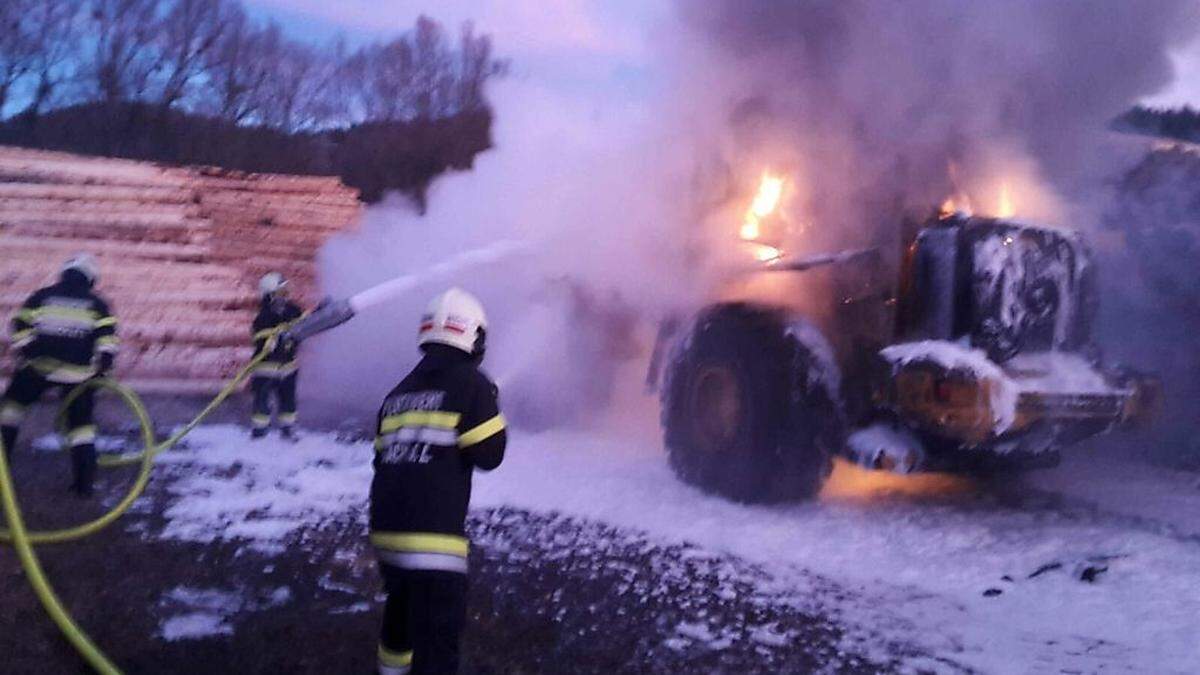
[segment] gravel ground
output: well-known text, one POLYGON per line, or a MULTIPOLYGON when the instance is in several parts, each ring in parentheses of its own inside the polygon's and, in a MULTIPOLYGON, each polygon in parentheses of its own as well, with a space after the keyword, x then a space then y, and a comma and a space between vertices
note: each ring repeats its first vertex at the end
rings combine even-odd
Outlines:
MULTIPOLYGON (((772 592, 770 575, 753 565, 686 545, 660 547, 637 532, 545 513, 500 508, 473 513, 470 525, 474 541, 469 628, 464 640, 465 673, 647 673, 702 672, 718 673, 887 672, 896 663, 873 661, 849 648, 837 624, 810 612, 791 582, 772 592)), ((157 541, 169 480, 159 477, 134 512, 107 531, 87 540, 38 550, 54 586, 77 620, 127 673, 372 673, 377 623, 381 607, 377 577, 362 527, 330 524, 308 530, 281 555, 268 555, 236 543, 199 544, 157 541)), ((0 547, 0 653, 5 654, 0 670, 5 673, 86 672, 41 610, 10 549, 0 547)), ((67 458, 22 448, 13 460, 27 519, 40 527, 60 526, 99 514, 100 504, 113 502, 132 478, 129 469, 102 473, 97 500, 83 501, 67 495, 67 458)), ((808 577, 804 592, 841 593, 834 584, 808 577)))

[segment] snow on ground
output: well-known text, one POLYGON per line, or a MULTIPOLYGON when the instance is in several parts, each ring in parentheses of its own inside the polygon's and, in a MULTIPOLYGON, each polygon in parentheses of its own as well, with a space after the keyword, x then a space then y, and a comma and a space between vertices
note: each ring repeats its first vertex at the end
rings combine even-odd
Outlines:
POLYGON ((1066 456, 1057 471, 1031 473, 1025 482, 1046 492, 1062 495, 1128 521, 1133 525, 1153 530, 1165 535, 1200 542, 1200 474, 1141 463, 1122 462, 1109 456, 1094 457, 1086 453, 1074 453, 1066 456))
POLYGON ((226 621, 226 616, 210 612, 191 612, 173 616, 162 622, 160 629, 160 636, 167 641, 198 639, 232 634, 233 629, 226 621))
POLYGON ((246 592, 180 586, 168 592, 160 600, 158 605, 171 615, 163 619, 159 629, 161 637, 168 641, 202 638, 233 634, 232 618, 243 612, 274 608, 287 603, 291 598, 291 590, 285 587, 280 587, 264 594, 259 592, 256 597, 248 597, 246 592))
POLYGON ((230 620, 239 613, 277 607, 289 601, 291 597, 290 589, 281 586, 260 598, 246 598, 244 593, 214 589, 203 589, 181 586, 167 592, 158 604, 168 612, 174 612, 160 623, 160 635, 167 641, 202 638, 232 634, 233 630, 230 620))
MULTIPOLYGON (((578 516, 645 532, 660 543, 690 542, 709 550, 732 553, 776 574, 769 584, 807 588, 812 572, 847 589, 847 594, 813 593, 811 608, 843 623, 859 651, 873 642, 909 643, 952 662, 989 672, 1132 670, 1171 673, 1191 672, 1200 660, 1200 588, 1200 540, 1193 525, 1200 519, 1200 492, 1192 481, 1164 481, 1153 473, 1123 482, 1114 467, 1095 488, 1083 487, 1093 475, 1072 472, 1073 465, 1035 480, 1035 497, 1014 504, 952 477, 875 475, 842 463, 817 503, 767 507, 738 505, 706 495, 675 480, 656 442, 593 433, 556 431, 533 435, 515 433, 506 462, 497 472, 476 477, 474 508, 506 506, 578 516), (1090 567, 1094 584, 1079 579, 1090 567)), ((194 541, 243 540, 265 551, 282 550, 283 542, 310 529, 361 519, 370 477, 370 445, 337 443, 332 435, 309 434, 295 447, 272 439, 252 444, 236 426, 198 428, 187 448, 163 456, 174 479, 169 488, 174 496, 163 537, 194 541)), ((912 668, 940 667, 923 660, 912 668)), ((682 640, 692 628, 678 630, 682 640)))
POLYGON ((188 438, 188 446, 167 452, 160 459, 174 478, 168 489, 177 498, 164 514, 169 523, 162 534, 164 538, 207 543, 220 539, 249 541, 255 549, 270 552, 281 551, 285 540, 314 525, 332 526, 343 520, 363 517, 361 506, 370 485, 372 450, 368 444, 352 445, 337 442, 333 434, 305 434, 297 444, 288 444, 274 437, 252 442, 243 428, 223 425, 197 428, 188 438))
MULTIPOLYGON (((790 571, 809 570, 864 594, 834 609, 847 624, 916 644, 953 660, 989 672, 1122 668, 1168 672, 1190 672, 1200 660, 1200 643, 1193 638, 1200 627, 1200 543, 1113 519, 1084 507, 1060 509, 1009 507, 979 496, 961 481, 935 476, 896 477, 868 474, 843 463, 819 503, 772 507, 737 505, 703 494, 674 480, 660 452, 635 441, 558 432, 518 438, 503 470, 477 480, 475 507, 507 505, 581 515, 736 554, 774 569, 784 584, 790 571), (1072 576, 1090 566, 1109 568, 1089 584, 1072 576), (1062 566, 1029 579, 1036 570, 1054 562, 1062 566)), ((1200 515, 1200 492, 1180 497, 1180 507, 1200 515)))

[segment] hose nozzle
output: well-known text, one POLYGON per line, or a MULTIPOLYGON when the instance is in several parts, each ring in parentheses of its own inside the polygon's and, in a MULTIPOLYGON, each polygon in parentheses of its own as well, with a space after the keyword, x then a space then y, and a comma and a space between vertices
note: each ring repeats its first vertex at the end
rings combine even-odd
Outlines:
POLYGON ((281 334, 281 339, 301 342, 320 333, 327 331, 349 321, 356 314, 349 300, 326 301, 320 305, 312 312, 297 322, 281 334))

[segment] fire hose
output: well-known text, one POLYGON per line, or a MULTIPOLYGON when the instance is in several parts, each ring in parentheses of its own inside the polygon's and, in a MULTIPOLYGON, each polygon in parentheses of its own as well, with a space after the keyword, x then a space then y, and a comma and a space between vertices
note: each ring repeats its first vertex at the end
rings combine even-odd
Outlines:
POLYGON ((70 403, 89 389, 113 391, 137 417, 143 448, 140 452, 101 457, 97 464, 103 467, 116 467, 140 464, 138 474, 126 495, 108 512, 92 521, 70 528, 45 531, 29 531, 21 515, 2 440, 0 444, 0 501, 8 527, 0 530, 0 543, 11 544, 32 587, 45 610, 68 641, 94 670, 104 675, 120 675, 120 671, 93 642, 66 610, 47 579, 34 550, 34 545, 63 543, 84 538, 100 531, 121 517, 141 495, 148 483, 155 458, 178 443, 236 391, 259 364, 273 351, 278 340, 301 341, 349 321, 360 311, 413 288, 422 283, 467 266, 495 261, 525 248, 519 243, 501 241, 489 247, 468 251, 432 267, 423 274, 402 276, 371 288, 345 300, 327 302, 295 322, 280 326, 268 335, 266 344, 194 418, 162 442, 157 442, 152 421, 142 400, 132 389, 110 378, 96 378, 75 386, 62 401, 58 418, 61 422, 70 403))
POLYGON ((135 415, 139 424, 143 449, 139 452, 113 457, 103 457, 99 462, 100 466, 113 467, 140 463, 139 471, 129 491, 113 508, 95 520, 70 528, 48 531, 29 531, 21 514, 2 441, 0 441, 0 503, 3 507, 8 529, 0 529, 0 542, 12 544, 31 585, 43 607, 65 637, 92 668, 103 675, 119 675, 120 671, 100 650, 67 612, 48 581, 33 548, 37 544, 52 544, 73 541, 95 534, 122 516, 143 492, 148 482, 155 458, 181 440, 206 418, 240 386, 255 368, 274 349, 276 338, 289 326, 281 326, 264 347, 218 394, 200 413, 161 443, 156 442, 153 424, 145 405, 134 391, 114 380, 107 378, 89 380, 72 389, 62 402, 60 416, 75 399, 89 389, 109 390, 117 394, 135 415))

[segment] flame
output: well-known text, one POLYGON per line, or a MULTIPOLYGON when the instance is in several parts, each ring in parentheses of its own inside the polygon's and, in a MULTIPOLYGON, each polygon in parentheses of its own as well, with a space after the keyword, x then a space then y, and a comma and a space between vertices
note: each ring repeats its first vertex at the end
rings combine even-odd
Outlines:
POLYGON ((1000 218, 1012 218, 1015 214, 1015 208, 1012 200, 1010 188, 1008 182, 1003 182, 1000 187, 999 202, 998 207, 995 215, 1000 218))
POLYGON ((772 263, 776 262, 782 258, 783 252, 777 247, 757 242, 748 241, 747 243, 751 248, 751 253, 756 260, 763 263, 772 263))
POLYGON ((743 240, 754 240, 760 237, 762 233, 761 222, 777 210, 781 200, 785 179, 780 176, 773 175, 768 171, 764 171, 758 190, 745 216, 739 234, 743 240))
POLYGON ((946 198, 939 208, 939 218, 944 219, 950 218, 957 215, 968 216, 972 215, 972 209, 970 200, 965 194, 957 193, 946 198))
POLYGON ((761 228, 757 219, 750 219, 748 218, 741 227, 739 234, 743 240, 752 241, 761 236, 761 228))
POLYGON ((972 480, 964 476, 938 473, 921 473, 900 475, 884 471, 866 469, 840 458, 835 458, 833 472, 819 494, 823 501, 864 501, 901 499, 914 502, 960 498, 975 493, 979 488, 972 480))

